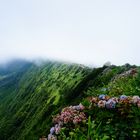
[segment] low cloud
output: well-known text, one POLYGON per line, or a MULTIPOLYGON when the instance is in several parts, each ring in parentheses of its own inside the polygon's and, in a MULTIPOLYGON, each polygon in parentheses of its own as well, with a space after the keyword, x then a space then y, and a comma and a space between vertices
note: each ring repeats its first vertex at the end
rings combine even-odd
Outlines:
POLYGON ((56 60, 67 61, 89 65, 103 65, 105 62, 110 61, 114 64, 119 65, 126 63, 128 63, 140 65, 140 54, 139 56, 140 48, 139 34, 140 32, 140 19, 138 18, 140 13, 139 4, 140 6, 140 1, 132 1, 124 0, 123 2, 119 0, 117 1, 109 1, 105 2, 104 0, 98 1, 89 0, 87 1, 80 0, 74 1, 75 0, 67 1, 63 0, 45 1, 46 0, 39 1, 25 0, 21 2, 16 0, 12 1, 8 0, 7 2, 3 1, 0 6, 0 16, 1 20, 0 25, 0 63, 7 61, 14 58, 22 58, 31 60, 40 58, 47 59, 47 58, 56 60))

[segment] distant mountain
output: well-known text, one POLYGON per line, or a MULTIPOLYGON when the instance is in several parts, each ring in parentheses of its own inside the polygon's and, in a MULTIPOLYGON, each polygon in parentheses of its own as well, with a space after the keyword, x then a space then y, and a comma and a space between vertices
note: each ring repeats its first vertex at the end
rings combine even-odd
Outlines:
POLYGON ((2 65, 0 65, 0 99, 1 101, 4 97, 5 99, 7 94, 9 97, 9 94, 13 92, 13 91, 17 89, 18 85, 18 83, 23 75, 24 74, 25 74, 29 67, 31 67, 33 64, 29 62, 22 60, 16 60, 12 61, 2 65))
POLYGON ((1 76, 9 74, 16 72, 16 73, 19 72, 24 71, 24 69, 27 69, 25 68, 29 66, 27 65, 31 65, 31 62, 30 62, 23 60, 19 59, 21 60, 16 59, 11 61, 10 61, 4 64, 1 64, 0 67, 0 75, 3 75, 1 76))
MULTIPOLYGON (((41 136, 49 134, 49 130, 52 125, 52 116, 55 115, 61 111, 61 109, 67 106, 77 104, 89 96, 97 96, 102 93, 117 96, 122 94, 131 95, 135 94, 140 95, 139 88, 140 90, 139 79, 137 75, 136 79, 130 76, 126 77, 125 83, 120 83, 123 81, 115 80, 113 84, 113 79, 117 79, 118 76, 132 69, 137 69, 137 73, 139 73, 139 67, 129 65, 119 66, 106 66, 99 68, 89 68, 82 65, 74 64, 68 64, 64 63, 47 61, 42 63, 38 65, 35 63, 21 60, 17 60, 7 64, 4 66, 0 66, 0 139, 5 140, 38 140, 41 136), (103 88, 107 88, 109 87, 113 87, 108 90, 102 90, 103 88), (120 88, 120 90, 116 88, 120 88)), ((128 131, 126 128, 124 133, 128 131)), ((119 133, 123 130, 118 130, 119 133)), ((133 128, 138 130, 140 128, 133 128)), ((114 130, 113 134, 116 133, 114 130)))

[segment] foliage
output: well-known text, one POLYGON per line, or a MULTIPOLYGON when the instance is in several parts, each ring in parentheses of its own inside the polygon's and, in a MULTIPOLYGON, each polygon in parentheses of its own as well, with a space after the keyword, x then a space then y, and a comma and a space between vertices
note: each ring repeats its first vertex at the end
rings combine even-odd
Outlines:
MULTIPOLYGON (((47 135, 52 124, 52 116, 56 115, 63 108, 70 105, 74 105, 80 102, 86 106, 90 106, 90 103, 86 100, 88 96, 97 96, 100 94, 107 94, 111 96, 118 96, 122 94, 129 95, 140 95, 140 68, 135 66, 128 65, 118 66, 106 66, 99 68, 94 69, 85 67, 75 64, 67 64, 56 62, 52 62, 48 61, 38 66, 33 63, 24 62, 20 62, 20 68, 17 66, 10 67, 13 65, 19 65, 19 64, 15 63, 10 64, 7 68, 12 67, 9 71, 5 69, 0 68, 0 139, 7 140, 38 140, 42 136, 47 135), (137 74, 133 76, 129 75, 121 79, 119 76, 130 70, 137 68, 137 74)), ((71 129, 67 129, 66 127, 61 130, 61 135, 58 135, 59 139, 68 139, 72 140, 76 139, 82 140, 91 139, 123 139, 140 139, 140 128, 139 124, 140 110, 134 106, 129 111, 126 109, 123 114, 115 110, 107 110, 103 108, 101 109, 95 108, 92 110, 85 111, 85 114, 89 117, 87 122, 83 124, 77 125, 71 129)))
POLYGON ((26 70, 23 64, 22 70, 25 69, 21 74, 21 70, 14 71, 16 72, 9 72, 4 78, 0 80, 0 94, 2 98, 0 100, 0 139, 7 140, 7 139, 16 140, 16 139, 20 140, 24 139, 28 140, 33 139, 38 139, 41 135, 45 135, 49 130, 51 123, 51 116, 56 113, 68 103, 74 102, 75 92, 77 95, 81 93, 81 89, 79 85, 84 84, 83 80, 88 76, 91 70, 89 68, 80 66, 75 64, 71 65, 55 62, 48 62, 38 66, 34 64, 26 65, 26 70), (69 99, 72 98, 72 100, 69 99))

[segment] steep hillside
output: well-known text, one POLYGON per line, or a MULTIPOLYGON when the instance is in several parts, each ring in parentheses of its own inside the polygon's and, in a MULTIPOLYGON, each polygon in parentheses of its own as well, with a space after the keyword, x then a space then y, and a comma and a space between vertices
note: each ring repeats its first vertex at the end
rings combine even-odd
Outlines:
POLYGON ((0 96, 1 106, 2 104, 2 100, 3 100, 18 88, 18 83, 23 75, 24 75, 30 66, 33 65, 32 63, 21 60, 14 60, 16 61, 8 62, 10 63, 4 65, 0 65, 0 96))
MULTIPOLYGON (((50 134, 48 135, 48 139, 51 140, 51 138, 56 140, 56 138, 60 139, 73 140, 95 140, 93 139, 102 140, 132 140, 132 139, 136 140, 140 140, 140 127, 139 125, 140 121, 139 116, 140 118, 140 71, 139 67, 127 65, 119 67, 113 66, 107 67, 103 67, 101 71, 92 79, 89 80, 87 88, 82 92, 84 92, 83 99, 77 104, 73 106, 68 106, 60 111, 57 115, 53 117, 52 122, 52 126, 50 129, 50 134)), ((97 71, 101 68, 98 68, 93 71, 97 71)))
MULTIPOLYGON (((112 66, 93 69, 81 65, 71 64, 67 64, 47 61, 40 65, 36 65, 32 63, 25 63, 13 70, 9 71, 5 69, 6 73, 2 70, 0 81, 0 139, 7 140, 38 140, 41 136, 49 134, 50 129, 53 125, 52 121, 52 117, 59 113, 64 107, 72 105, 78 105, 81 101, 83 105, 89 107, 89 102, 87 101, 87 97, 98 96, 101 94, 106 94, 112 96, 119 96, 123 94, 128 95, 140 95, 140 90, 139 67, 127 65, 121 66, 112 66), (134 72, 136 72, 136 76, 131 76, 131 69, 134 69, 134 72), (122 79, 119 77, 124 77, 122 79)), ((93 111, 86 110, 86 117, 91 117, 91 122, 93 118, 98 118, 96 124, 99 124, 101 120, 109 120, 112 113, 110 111, 108 115, 105 110, 96 110, 96 113, 93 111)), ((123 128, 128 127, 125 120, 123 126, 118 125, 117 131, 112 129, 113 123, 110 123, 107 130, 102 130, 101 132, 107 134, 112 138, 110 135, 114 136, 115 132, 124 129, 125 133, 124 131, 122 135, 124 139, 128 136, 124 134, 129 130, 123 128)), ((59 139, 66 139, 67 136, 70 140, 69 132, 75 133, 77 135, 74 131, 76 127, 82 128, 81 132, 86 134, 87 130, 87 126, 83 124, 84 128, 76 125, 76 126, 70 127, 71 129, 64 131, 64 135, 62 137, 59 133, 59 139)), ((139 117, 139 113, 135 114, 136 119, 139 117)), ((139 127, 133 129, 136 131, 140 130, 139 127)), ((101 126, 105 126, 104 122, 101 126)), ((138 119, 135 120, 139 123, 138 119)), ((119 122, 122 124, 122 121, 119 122)), ((117 134, 117 138, 119 137, 117 134)), ((137 137, 140 135, 136 135, 137 137)))
POLYGON ((92 70, 88 68, 78 65, 71 65, 52 62, 48 62, 41 65, 42 66, 37 66, 33 64, 28 66, 27 70, 22 73, 18 72, 14 74, 10 74, 3 77, 0 82, 1 89, 0 93, 3 98, 1 102, 0 110, 0 139, 10 140, 11 139, 15 140, 26 139, 38 139, 40 135, 45 135, 46 131, 49 127, 51 123, 51 116, 57 112, 63 107, 67 105, 76 100, 76 97, 80 96, 82 90, 84 89, 92 70))

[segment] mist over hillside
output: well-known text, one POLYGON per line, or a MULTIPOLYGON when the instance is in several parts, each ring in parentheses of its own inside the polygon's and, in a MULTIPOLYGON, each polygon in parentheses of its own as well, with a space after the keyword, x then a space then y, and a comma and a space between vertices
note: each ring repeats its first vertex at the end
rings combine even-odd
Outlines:
MULTIPOLYGON (((16 60, 8 63, 3 67, 0 66, 0 139, 7 140, 38 140, 40 137, 48 135, 51 127, 53 126, 52 117, 59 113, 64 107, 78 104, 81 102, 84 106, 88 105, 86 99, 92 96, 98 96, 101 94, 105 94, 111 96, 120 96, 124 94, 128 96, 136 95, 140 95, 139 78, 139 73, 140 69, 138 66, 126 64, 122 66, 117 66, 113 65, 105 66, 97 68, 89 68, 89 67, 77 64, 72 64, 53 61, 41 61, 39 60, 35 63, 22 60, 16 60), (131 75, 130 71, 134 71, 136 75, 131 75), (120 78, 123 76, 123 79, 120 78)), ((140 127, 136 124, 139 124, 139 110, 135 105, 132 111, 130 107, 130 115, 128 111, 126 116, 120 116, 118 111, 118 115, 112 110, 108 111, 104 109, 93 109, 91 112, 90 110, 86 112, 86 117, 91 116, 94 120, 96 126, 103 120, 101 127, 99 132, 96 132, 96 135, 101 137, 104 135, 106 135, 108 139, 115 138, 122 138, 126 139, 130 138, 140 138, 139 133, 136 133, 134 137, 132 131, 140 132, 140 127), (111 119, 113 120, 108 125, 108 131, 105 126, 106 126, 105 122, 111 119), (114 124, 117 127, 113 128, 114 124), (117 121, 119 116, 119 122, 117 121), (131 122, 133 121, 133 127, 131 122)), ((75 132, 77 125, 69 124, 69 127, 66 123, 64 133, 66 137, 70 137, 69 132, 75 133, 74 139, 78 139, 76 138, 79 132, 75 132)), ((78 126, 83 134, 88 134, 87 126, 88 122, 84 124, 79 124, 78 126)), ((59 134, 57 138, 61 140, 63 136, 59 134)), ((91 138, 93 137, 91 133, 91 138)))
POLYGON ((0 3, 0 140, 140 140, 140 48, 140 0, 118 0, 116 1, 110 0, 35 0, 1 0, 0 3))

